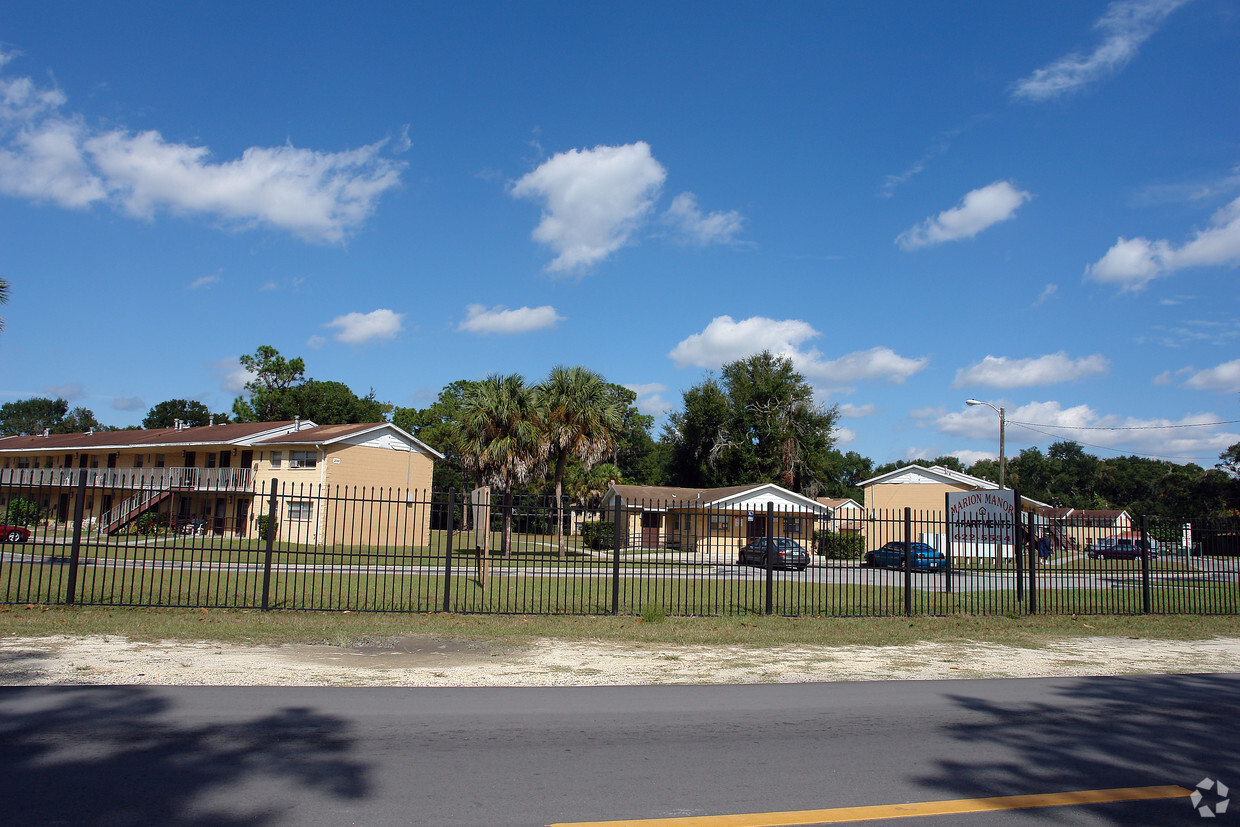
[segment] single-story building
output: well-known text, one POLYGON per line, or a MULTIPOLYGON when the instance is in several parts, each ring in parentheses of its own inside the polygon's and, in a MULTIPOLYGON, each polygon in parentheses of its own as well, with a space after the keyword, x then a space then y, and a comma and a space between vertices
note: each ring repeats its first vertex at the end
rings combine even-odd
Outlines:
MULTIPOLYGON (((904 539, 899 523, 903 510, 911 509, 916 540, 928 542, 938 548, 945 545, 946 519, 946 494, 978 491, 1000 491, 999 484, 940 466, 925 467, 919 464, 911 464, 860 483, 864 492, 867 546, 874 549, 887 541, 904 539)), ((1022 495, 1020 506, 1022 514, 1035 512, 1048 505, 1022 495)), ((1011 556, 1011 546, 994 551, 1011 556)), ((988 554, 987 549, 976 548, 971 550, 974 554, 988 554)))
POLYGON ((1077 550, 1083 550, 1091 543, 1101 538, 1119 536, 1125 536, 1134 529, 1131 516, 1125 510, 1111 510, 1060 508, 1046 507, 1038 510, 1039 516, 1058 547, 1077 550))
POLYGON ((818 497, 817 502, 827 507, 832 513, 820 528, 842 534, 859 534, 864 530, 865 516, 864 508, 854 500, 850 498, 838 498, 818 497))
POLYGON ((617 498, 621 504, 623 526, 621 534, 622 547, 665 549, 709 554, 730 560, 752 538, 766 536, 768 503, 774 516, 773 535, 795 539, 809 551, 812 547, 813 530, 820 521, 830 517, 830 509, 825 505, 772 483, 706 489, 612 484, 602 499, 602 514, 614 514, 617 498))
POLYGON ((64 524, 73 519, 81 469, 86 469, 85 519, 104 532, 121 531, 144 513, 153 512, 169 522, 202 522, 208 532, 221 536, 254 536, 273 484, 278 485, 277 537, 312 544, 404 542, 423 545, 429 538, 428 509, 412 509, 415 490, 429 491, 437 451, 390 423, 318 426, 309 421, 213 424, 207 426, 0 437, 0 511, 15 497, 34 498, 48 520, 64 524), (404 499, 418 518, 389 507, 379 508, 380 499, 404 499))

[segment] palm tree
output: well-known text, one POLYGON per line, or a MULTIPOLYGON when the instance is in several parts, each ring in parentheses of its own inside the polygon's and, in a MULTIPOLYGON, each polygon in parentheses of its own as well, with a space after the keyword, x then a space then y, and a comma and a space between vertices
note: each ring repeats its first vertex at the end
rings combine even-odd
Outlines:
POLYGON ((556 508, 556 529, 560 560, 566 557, 566 542, 563 532, 563 480, 568 460, 572 458, 579 460, 586 470, 615 447, 617 434, 622 425, 622 412, 619 404, 601 375, 586 368, 556 366, 538 389, 538 403, 542 416, 548 458, 554 460, 554 473, 556 508))
POLYGON ((512 510, 513 489, 541 470, 545 456, 534 388, 526 385, 522 376, 515 374, 504 376, 493 374, 483 381, 471 385, 465 393, 457 426, 457 439, 464 464, 478 475, 481 482, 503 492, 503 522, 502 549, 505 557, 511 556, 512 510))

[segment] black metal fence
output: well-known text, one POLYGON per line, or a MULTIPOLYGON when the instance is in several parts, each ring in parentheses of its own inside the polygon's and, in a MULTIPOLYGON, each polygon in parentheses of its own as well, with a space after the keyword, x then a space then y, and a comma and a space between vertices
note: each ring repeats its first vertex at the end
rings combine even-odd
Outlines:
POLYGON ((0 539, 0 603, 326 610, 543 614, 637 614, 653 609, 672 615, 771 614, 813 616, 1104 614, 1135 613, 1240 614, 1240 525, 1199 520, 1172 526, 1139 518, 1123 524, 1072 525, 1025 514, 1010 543, 953 543, 942 512, 824 512, 806 509, 701 507, 683 501, 619 503, 603 512, 572 506, 558 512, 548 499, 478 502, 467 493, 289 486, 276 483, 249 491, 206 486, 103 492, 83 475, 73 483, 0 489, 0 514, 8 517, 0 539))

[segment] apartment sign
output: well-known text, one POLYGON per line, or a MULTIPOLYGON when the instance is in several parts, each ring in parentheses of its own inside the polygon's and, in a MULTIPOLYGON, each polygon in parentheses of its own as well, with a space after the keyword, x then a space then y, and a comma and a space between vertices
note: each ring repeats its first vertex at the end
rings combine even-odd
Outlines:
POLYGON ((1019 511, 1017 507, 1017 492, 1009 489, 994 491, 980 491, 947 493, 948 533, 953 543, 988 543, 1013 544, 1019 511))

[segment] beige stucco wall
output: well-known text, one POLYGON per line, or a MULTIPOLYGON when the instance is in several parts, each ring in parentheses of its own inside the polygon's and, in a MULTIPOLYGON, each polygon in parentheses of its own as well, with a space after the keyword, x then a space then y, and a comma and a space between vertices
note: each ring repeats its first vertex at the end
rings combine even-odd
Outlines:
POLYGON ((429 493, 432 484, 433 458, 428 454, 338 443, 318 449, 313 446, 287 445, 279 447, 280 467, 272 467, 272 450, 265 448, 255 461, 256 491, 269 493, 274 482, 282 498, 277 508, 280 539, 294 543, 362 546, 418 546, 430 543, 429 493), (290 456, 292 451, 313 451, 317 462, 313 468, 290 468, 290 456), (290 503, 309 503, 310 520, 290 520, 290 503))

